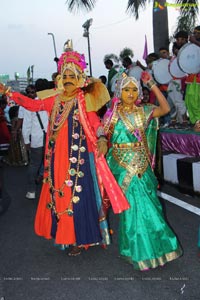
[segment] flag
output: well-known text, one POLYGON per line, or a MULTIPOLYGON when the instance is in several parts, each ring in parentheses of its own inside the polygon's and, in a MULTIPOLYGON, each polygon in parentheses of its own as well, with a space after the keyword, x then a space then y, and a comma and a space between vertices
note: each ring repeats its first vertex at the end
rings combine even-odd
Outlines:
POLYGON ((145 42, 143 56, 144 61, 145 60, 148 54, 147 40, 146 34, 145 36, 145 42))
POLYGON ((29 80, 33 85, 33 75, 34 69, 34 65, 32 65, 29 67, 30 71, 30 76, 29 80))

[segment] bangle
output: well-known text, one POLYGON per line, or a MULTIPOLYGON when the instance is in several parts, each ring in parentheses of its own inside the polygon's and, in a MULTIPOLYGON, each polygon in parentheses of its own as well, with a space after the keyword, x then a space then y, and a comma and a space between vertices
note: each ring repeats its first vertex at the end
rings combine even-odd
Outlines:
POLYGON ((104 129, 103 126, 99 126, 96 133, 97 137, 98 138, 105 135, 104 133, 104 129))
POLYGON ((152 79, 146 82, 147 87, 151 90, 153 86, 157 85, 156 84, 154 80, 152 79))

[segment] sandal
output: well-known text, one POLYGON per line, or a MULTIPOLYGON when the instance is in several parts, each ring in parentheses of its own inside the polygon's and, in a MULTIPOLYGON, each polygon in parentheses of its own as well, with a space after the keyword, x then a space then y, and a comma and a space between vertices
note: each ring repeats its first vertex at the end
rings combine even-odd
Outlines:
POLYGON ((77 246, 73 246, 71 250, 68 254, 68 256, 77 256, 81 254, 81 250, 83 249, 77 246))

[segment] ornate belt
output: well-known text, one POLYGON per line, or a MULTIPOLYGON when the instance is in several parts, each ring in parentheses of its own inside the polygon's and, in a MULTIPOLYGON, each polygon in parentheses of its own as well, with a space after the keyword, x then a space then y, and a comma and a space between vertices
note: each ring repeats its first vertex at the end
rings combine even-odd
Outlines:
POLYGON ((135 148, 140 147, 142 143, 140 142, 137 142, 133 143, 129 143, 115 144, 116 143, 112 144, 113 148, 117 149, 121 148, 119 149, 131 149, 135 148))

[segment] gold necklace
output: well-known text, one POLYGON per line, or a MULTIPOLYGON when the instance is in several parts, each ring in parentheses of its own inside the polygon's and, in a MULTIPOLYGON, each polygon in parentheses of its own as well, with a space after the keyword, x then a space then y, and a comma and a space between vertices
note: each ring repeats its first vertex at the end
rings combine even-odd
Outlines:
POLYGON ((132 123, 129 119, 127 115, 126 117, 126 111, 125 113, 122 107, 119 107, 118 112, 119 115, 121 119, 127 128, 131 133, 134 133, 137 128, 142 128, 144 125, 144 117, 143 108, 137 106, 135 111, 133 111, 134 115, 134 120, 136 120, 132 123))
POLYGON ((132 113, 137 111, 138 110, 137 106, 133 105, 134 106, 123 106, 121 103, 119 106, 119 110, 125 113, 131 114, 132 113))
MULTIPOLYGON (((53 136, 56 137, 59 131, 68 117, 69 114, 74 104, 77 100, 75 99, 73 99, 63 104, 58 96, 55 101, 55 102, 50 119, 50 140, 53 136)), ((54 138, 53 139, 54 141, 54 138)))

